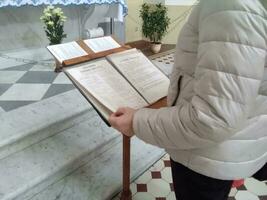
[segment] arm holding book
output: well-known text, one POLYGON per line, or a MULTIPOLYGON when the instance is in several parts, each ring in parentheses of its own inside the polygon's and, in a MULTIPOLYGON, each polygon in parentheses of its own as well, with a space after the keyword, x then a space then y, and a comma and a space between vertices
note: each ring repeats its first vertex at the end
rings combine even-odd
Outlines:
MULTIPOLYGON (((138 110, 127 107, 120 107, 116 112, 111 115, 109 119, 109 124, 110 122, 111 126, 118 130, 125 135, 129 137, 132 137, 134 134, 133 126, 133 122, 134 116, 137 111, 138 110)), ((167 98, 164 98, 149 106, 149 108, 158 109, 162 107, 166 107, 167 105, 167 98)))

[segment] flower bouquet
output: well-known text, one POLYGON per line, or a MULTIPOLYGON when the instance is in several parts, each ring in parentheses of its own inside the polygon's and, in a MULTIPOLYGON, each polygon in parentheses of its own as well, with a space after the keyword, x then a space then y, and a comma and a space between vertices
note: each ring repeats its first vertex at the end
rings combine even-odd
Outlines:
POLYGON ((50 42, 50 45, 59 44, 61 43, 63 38, 66 38, 67 35, 65 34, 63 29, 64 27, 64 22, 65 22, 67 18, 64 14, 61 8, 56 8, 53 6, 48 6, 48 7, 44 9, 43 14, 40 19, 44 22, 44 28, 47 36, 50 42))
MULTIPOLYGON (((64 34, 64 22, 65 22, 67 18, 64 14, 61 8, 56 8, 53 6, 48 6, 48 7, 44 9, 43 14, 44 15, 39 18, 44 22, 44 29, 49 41, 50 41, 50 45, 60 44, 61 43, 63 38, 67 38, 65 37, 68 35, 64 34)), ((62 68, 61 64, 57 61, 56 60, 56 65, 55 72, 60 72, 62 68)))

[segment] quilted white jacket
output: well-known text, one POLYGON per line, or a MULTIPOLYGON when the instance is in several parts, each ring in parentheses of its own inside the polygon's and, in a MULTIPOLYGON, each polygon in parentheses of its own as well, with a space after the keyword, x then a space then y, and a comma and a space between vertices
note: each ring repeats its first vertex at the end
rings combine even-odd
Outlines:
POLYGON ((177 43, 174 68, 172 74, 168 97, 168 107, 157 110, 149 109, 142 109, 137 112, 134 117, 133 125, 136 136, 148 143, 164 148, 171 155, 172 159, 201 174, 218 179, 231 180, 251 176, 267 162, 267 70, 266 66, 267 38, 267 12, 260 0, 202 0, 192 13, 188 21, 183 28, 177 43))

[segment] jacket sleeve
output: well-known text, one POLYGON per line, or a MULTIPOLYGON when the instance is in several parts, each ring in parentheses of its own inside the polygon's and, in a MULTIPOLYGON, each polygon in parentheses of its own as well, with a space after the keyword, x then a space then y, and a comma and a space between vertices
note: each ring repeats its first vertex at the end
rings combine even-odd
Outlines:
POLYGON ((190 101, 180 100, 176 106, 158 109, 141 109, 136 112, 133 122, 133 126, 136 136, 148 143, 164 148, 179 149, 187 149, 200 148, 222 142, 228 139, 246 126, 249 112, 253 109, 253 104, 257 96, 263 73, 266 54, 266 20, 262 15, 260 8, 259 1, 253 4, 242 5, 242 1, 234 0, 229 1, 213 0, 207 0, 200 3, 199 28, 199 41, 196 70, 194 76, 194 95, 190 101), (249 8, 251 7, 251 12, 260 12, 251 14, 249 8))

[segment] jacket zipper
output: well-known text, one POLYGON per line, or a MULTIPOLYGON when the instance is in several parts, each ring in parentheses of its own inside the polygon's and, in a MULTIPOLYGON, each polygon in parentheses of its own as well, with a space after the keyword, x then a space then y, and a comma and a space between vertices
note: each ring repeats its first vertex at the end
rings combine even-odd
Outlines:
POLYGON ((172 105, 173 106, 176 104, 180 93, 180 88, 181 90, 180 86, 181 88, 181 83, 183 76, 181 75, 178 80, 178 89, 176 97, 172 105))

